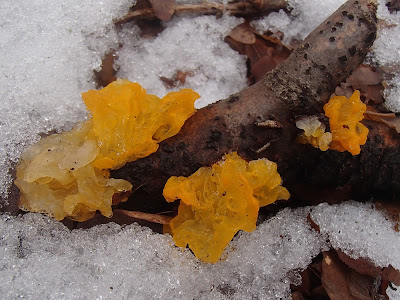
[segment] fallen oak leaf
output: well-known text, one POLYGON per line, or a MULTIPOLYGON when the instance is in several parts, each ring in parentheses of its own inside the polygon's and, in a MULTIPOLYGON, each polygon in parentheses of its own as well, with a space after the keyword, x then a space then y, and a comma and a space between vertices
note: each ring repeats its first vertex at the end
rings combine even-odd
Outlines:
POLYGON ((175 9, 175 0, 149 0, 154 11, 155 16, 158 18, 163 21, 167 21, 171 18, 174 13, 175 9))
POLYGON ((393 119, 382 119, 382 122, 391 128, 395 129, 397 133, 400 133, 400 117, 397 117, 393 119))
POLYGON ((249 61, 249 80, 253 83, 257 82, 262 79, 265 74, 273 69, 287 58, 291 54, 291 49, 282 44, 280 40, 274 37, 270 37, 267 35, 263 35, 255 34, 255 29, 245 22, 233 29, 238 31, 233 35, 228 36, 224 39, 230 46, 233 49, 241 54, 246 55, 249 61))
POLYGON ((397 201, 385 202, 387 201, 383 202, 375 202, 375 208, 378 210, 384 211, 388 216, 395 224, 394 226, 394 230, 399 233, 400 211, 400 205, 397 201))
POLYGON ((365 300, 369 300, 374 299, 373 295, 375 294, 374 287, 374 280, 372 277, 364 275, 361 274, 352 269, 351 268, 347 274, 347 282, 350 293, 355 299, 365 300))
POLYGON ((234 40, 241 43, 251 45, 249 44, 254 44, 256 41, 256 36, 254 32, 254 29, 246 22, 241 24, 240 24, 233 29, 231 31, 228 36, 232 38, 234 40))
POLYGON ((190 76, 194 76, 193 75, 190 71, 184 71, 178 70, 174 75, 172 78, 163 77, 160 77, 160 79, 163 83, 165 87, 170 88, 178 87, 183 85, 186 81, 186 77, 190 76))
POLYGON ((367 275, 372 277, 376 277, 380 276, 384 279, 388 280, 396 285, 400 285, 400 272, 391 266, 380 268, 382 267, 377 267, 374 263, 367 259, 362 257, 355 259, 350 257, 340 250, 336 250, 336 252, 341 261, 347 265, 347 266, 361 274, 367 275))
POLYGON ((335 252, 331 250, 332 251, 327 252, 323 252, 322 269, 322 274, 321 278, 322 284, 331 300, 355 300, 352 296, 348 287, 347 280, 347 274, 349 269, 344 263, 340 261, 335 252))
POLYGON ((381 74, 375 70, 371 67, 366 65, 360 65, 349 77, 343 85, 345 86, 366 85, 376 85, 381 84, 382 81, 381 74))

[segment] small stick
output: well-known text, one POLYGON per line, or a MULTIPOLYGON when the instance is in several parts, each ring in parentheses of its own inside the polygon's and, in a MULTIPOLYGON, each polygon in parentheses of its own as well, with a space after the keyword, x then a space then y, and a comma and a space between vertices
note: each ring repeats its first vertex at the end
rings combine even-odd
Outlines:
POLYGON ((163 224, 169 224, 169 223, 172 219, 172 217, 159 215, 157 214, 152 214, 135 211, 131 211, 119 209, 114 209, 114 212, 119 212, 136 219, 145 220, 154 223, 163 224))
MULTIPOLYGON (((244 2, 230 3, 225 5, 221 3, 211 2, 204 2, 197 4, 188 4, 176 5, 174 10, 174 14, 186 14, 190 13, 207 14, 229 13, 230 15, 241 14, 241 15, 259 13, 263 11, 272 10, 277 10, 286 7, 286 1, 282 0, 277 1, 266 1, 261 9, 257 7, 258 4, 248 2, 244 2)), ((155 13, 153 8, 145 8, 129 12, 121 19, 114 21, 117 25, 125 23, 137 18, 155 18, 155 13)))
POLYGON ((365 113, 363 114, 365 114, 373 116, 382 117, 392 119, 396 118, 396 117, 395 113, 381 113, 370 111, 365 111, 365 113))

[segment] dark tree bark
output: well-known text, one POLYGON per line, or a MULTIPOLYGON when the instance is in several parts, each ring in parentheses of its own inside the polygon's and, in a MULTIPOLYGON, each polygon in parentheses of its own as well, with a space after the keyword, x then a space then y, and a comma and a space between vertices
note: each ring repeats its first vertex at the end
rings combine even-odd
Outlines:
POLYGON ((112 177, 128 179, 133 185, 133 192, 128 202, 123 204, 123 208, 153 212, 170 209, 162 197, 162 189, 169 176, 188 176, 203 166, 208 166, 220 160, 224 154, 235 151, 244 158, 250 160, 265 157, 276 162, 285 185, 292 192, 290 186, 299 183, 333 185, 352 184, 370 188, 400 188, 400 170, 399 139, 393 135, 388 128, 377 123, 365 122, 371 131, 367 142, 359 156, 333 151, 322 152, 307 145, 297 144, 295 140, 299 132, 295 125, 295 118, 301 115, 311 115, 322 113, 322 108, 334 91, 335 87, 348 77, 355 68, 362 63, 376 36, 376 3, 372 0, 351 0, 342 6, 307 37, 301 46, 296 49, 287 60, 265 76, 260 82, 228 98, 201 109, 186 122, 179 134, 161 143, 158 151, 150 156, 128 164, 119 170, 112 171, 112 177), (396 166, 392 165, 393 159, 397 162, 396 166))

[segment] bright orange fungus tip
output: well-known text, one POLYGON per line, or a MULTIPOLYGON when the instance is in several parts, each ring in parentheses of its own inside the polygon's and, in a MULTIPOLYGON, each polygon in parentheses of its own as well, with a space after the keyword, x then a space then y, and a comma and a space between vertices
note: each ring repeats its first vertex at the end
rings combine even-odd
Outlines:
POLYGON ((328 148, 343 152, 348 151, 353 155, 358 155, 361 151, 360 146, 366 143, 369 130, 360 122, 363 118, 364 113, 366 110, 366 106, 360 99, 360 93, 357 89, 348 100, 345 96, 335 96, 328 101, 324 106, 325 115, 329 118, 330 127, 332 135, 332 141, 328 148))
POLYGON ((158 142, 177 133, 186 119, 194 113, 194 101, 199 95, 189 89, 169 94, 162 99, 147 94, 140 85, 126 80, 118 80, 99 91, 89 91, 83 95, 85 102, 92 113, 93 117, 82 123, 69 132, 51 135, 28 148, 22 155, 17 170, 17 177, 15 183, 21 191, 20 208, 28 211, 45 213, 59 220, 67 217, 79 221, 84 221, 92 217, 97 210, 107 217, 112 217, 112 198, 115 193, 131 190, 132 186, 127 180, 109 178, 109 168, 114 168, 157 151, 158 142))
POLYGON ((247 162, 241 158, 235 152, 225 156, 222 162, 215 164, 211 167, 203 167, 187 178, 183 177, 172 177, 167 181, 163 193, 165 198, 169 203, 181 198, 177 216, 171 220, 170 224, 164 228, 165 232, 171 233, 177 246, 182 247, 188 246, 200 260, 210 263, 217 262, 226 247, 233 237, 239 230, 252 231, 256 228, 256 224, 259 208, 281 199, 287 200, 290 196, 288 190, 281 186, 281 178, 277 170, 277 164, 265 159, 247 162))

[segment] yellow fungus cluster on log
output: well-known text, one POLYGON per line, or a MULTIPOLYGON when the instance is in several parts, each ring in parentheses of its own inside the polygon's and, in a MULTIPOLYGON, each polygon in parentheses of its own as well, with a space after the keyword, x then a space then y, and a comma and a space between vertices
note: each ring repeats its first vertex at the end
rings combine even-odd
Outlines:
POLYGON ((15 181, 21 192, 20 209, 36 212, 42 212, 61 220, 66 217, 79 221, 90 219, 98 210, 106 217, 112 217, 112 198, 115 193, 129 191, 133 186, 125 180, 109 178, 109 168, 114 168, 156 151, 158 142, 177 133, 186 119, 194 113, 194 101, 198 98, 198 94, 190 90, 185 90, 168 94, 163 99, 147 94, 140 85, 124 80, 118 80, 99 91, 89 91, 83 95, 86 104, 93 116, 70 131, 49 136, 28 148, 22 155, 17 170, 17 177, 15 181))
POLYGON ((348 100, 345 96, 336 96, 330 99, 328 103, 324 105, 324 110, 326 115, 329 119, 330 127, 332 135, 332 142, 328 148, 343 152, 348 151, 353 155, 358 155, 361 151, 360 146, 365 144, 367 140, 367 136, 369 131, 360 121, 364 118, 364 114, 366 110, 366 105, 360 100, 360 93, 357 89, 348 100))
POLYGON ((281 199, 288 199, 290 195, 286 188, 281 186, 281 178, 277 170, 277 164, 265 159, 248 162, 239 157, 235 152, 225 156, 222 162, 215 164, 211 167, 203 167, 187 178, 183 177, 171 177, 166 183, 163 194, 167 201, 172 202, 181 199, 177 215, 164 230, 171 233, 177 246, 182 247, 188 246, 201 261, 212 263, 217 262, 226 247, 233 237, 239 230, 252 231, 256 228, 256 224, 259 208, 281 199))
POLYGON ((32 146, 22 154, 20 162, 17 168, 17 177, 15 183, 21 191, 20 208, 28 211, 45 213, 59 220, 69 217, 74 220, 83 221, 91 218, 98 209, 104 216, 111 217, 112 213, 111 209, 112 197, 116 192, 129 191, 132 187, 130 183, 124 180, 110 179, 108 171, 95 168, 93 163, 99 152, 96 140, 91 129, 91 122, 86 122, 69 132, 48 136, 32 146))
POLYGON ((369 130, 360 122, 364 117, 366 106, 360 99, 360 93, 357 89, 348 100, 345 96, 335 96, 330 99, 328 103, 324 105, 325 114, 329 119, 330 128, 331 132, 325 132, 326 126, 318 120, 318 117, 314 116, 304 117, 296 121, 296 126, 301 129, 305 132, 298 135, 297 142, 305 144, 309 144, 323 151, 329 149, 336 150, 341 152, 348 151, 353 155, 358 155, 361 150, 360 146, 366 143, 369 130))
POLYGON ((305 117, 300 119, 301 120, 296 121, 296 126, 300 129, 304 130, 304 133, 302 133, 298 136, 297 141, 303 144, 311 144, 313 147, 318 148, 322 151, 326 151, 329 147, 329 145, 332 140, 332 134, 329 132, 325 132, 326 126, 318 120, 318 117, 314 116, 305 117))
POLYGON ((184 89, 178 92, 171 92, 161 99, 156 96, 148 94, 138 83, 132 83, 127 80, 118 80, 99 91, 91 90, 81 95, 87 107, 91 112, 94 124, 93 129, 100 146, 100 152, 94 164, 99 169, 113 169, 121 167, 128 161, 132 161, 153 154, 158 148, 158 143, 178 133, 186 120, 195 113, 194 102, 200 95, 189 89, 184 89))

